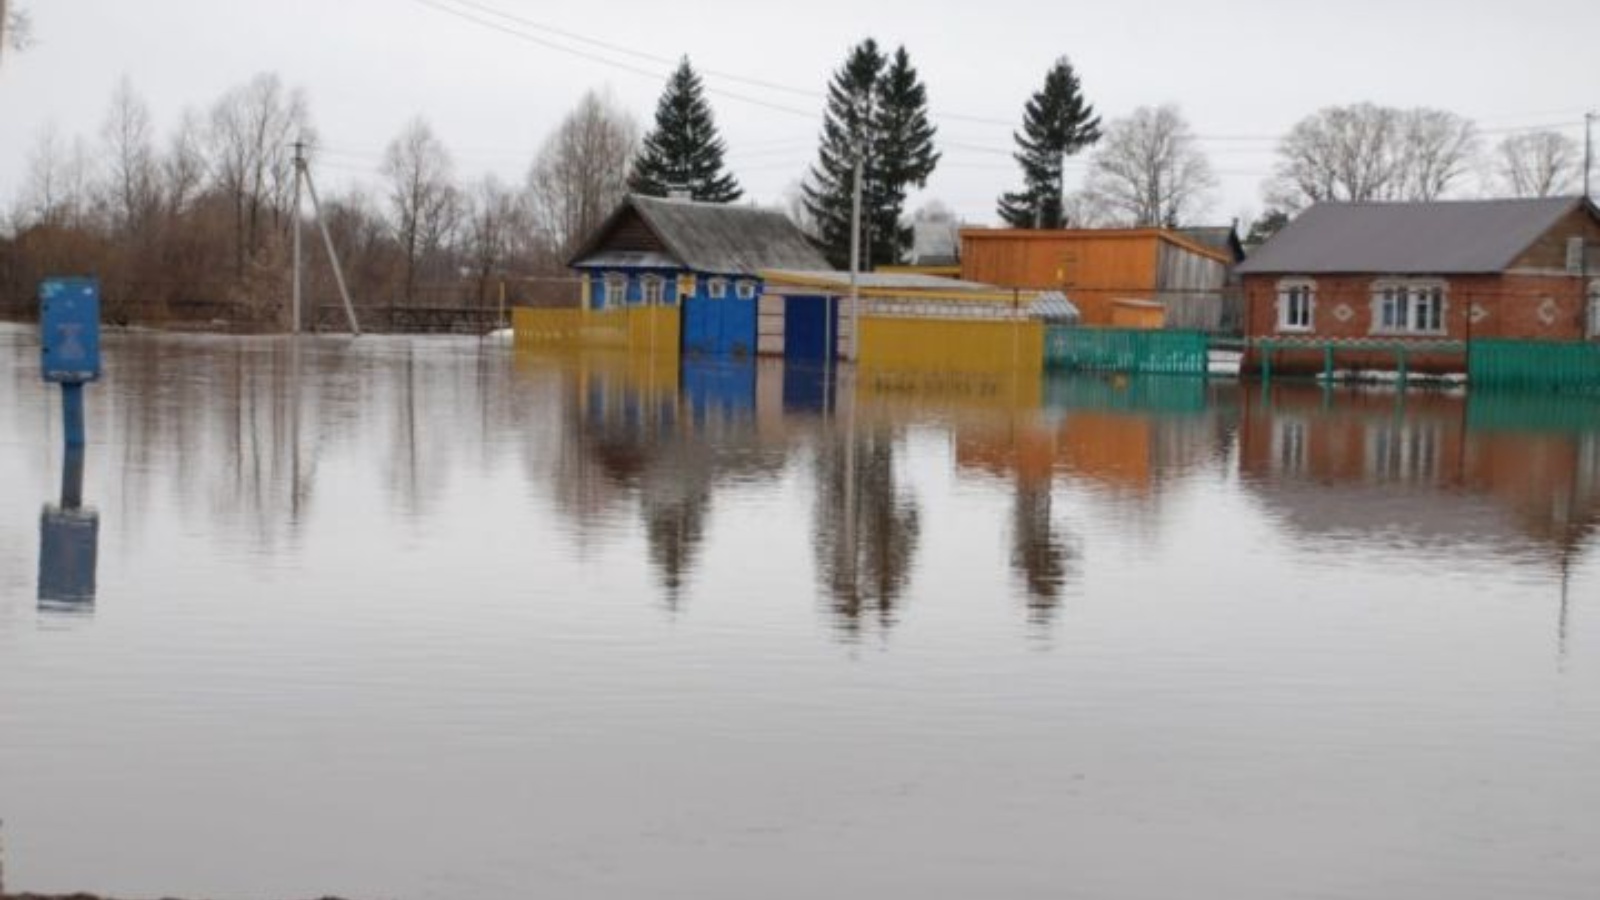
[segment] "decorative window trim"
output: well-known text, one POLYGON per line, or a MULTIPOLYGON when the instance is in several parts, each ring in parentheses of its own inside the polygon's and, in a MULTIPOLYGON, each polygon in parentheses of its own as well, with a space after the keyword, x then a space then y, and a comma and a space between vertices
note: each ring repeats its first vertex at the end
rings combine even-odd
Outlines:
POLYGON ((677 295, 680 299, 694 296, 697 292, 698 287, 697 282, 697 276, 692 273, 678 274, 677 281, 677 295))
POLYGON ((664 305, 666 293, 665 289, 666 279, 660 275, 648 274, 640 277, 641 291, 641 302, 647 306, 664 305))
POLYGON ((1450 286, 1444 279, 1415 279, 1387 278, 1376 280, 1372 283, 1369 333, 1376 336, 1443 336, 1449 332, 1450 286), (1398 323, 1388 320, 1393 303, 1400 306, 1393 311, 1398 317, 1398 323), (1426 306, 1429 301, 1437 301, 1437 308, 1429 312, 1426 306))
POLYGON ((1600 278, 1590 281, 1587 292, 1587 310, 1588 314, 1587 335, 1591 339, 1600 338, 1600 278))
POLYGON ((707 280, 707 296, 711 299, 724 299, 727 297, 728 279, 718 277, 707 280))
POLYGON ((1276 316, 1276 330, 1280 333, 1310 333, 1315 331, 1316 315, 1316 298, 1317 288, 1315 280, 1307 278, 1288 278, 1278 281, 1275 306, 1276 316), (1304 308, 1304 323, 1294 321, 1299 316, 1293 316, 1292 304, 1296 302, 1296 296, 1303 296, 1304 308))
POLYGON ((743 300, 752 300, 756 298, 757 290, 756 282, 750 281, 741 281, 737 283, 736 292, 738 299, 743 300))
POLYGON ((602 298, 601 309, 607 309, 625 305, 629 278, 626 274, 617 272, 607 272, 602 279, 602 298))

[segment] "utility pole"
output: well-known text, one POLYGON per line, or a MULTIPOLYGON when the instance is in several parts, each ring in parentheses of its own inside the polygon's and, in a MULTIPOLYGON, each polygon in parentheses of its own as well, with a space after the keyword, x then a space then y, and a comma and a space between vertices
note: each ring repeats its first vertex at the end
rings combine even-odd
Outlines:
POLYGON ((852 329, 851 356, 852 362, 858 361, 861 340, 860 325, 860 298, 859 275, 861 264, 862 197, 863 189, 862 185, 864 170, 864 150, 858 142, 854 169, 853 188, 850 281, 851 289, 851 315, 852 329))
MULTIPOLYGON (((301 178, 312 202, 313 211, 327 251, 346 313, 352 335, 359 336, 361 332, 334 243, 321 210, 319 198, 301 144, 297 141, 296 148, 295 167, 298 174, 297 187, 301 178)), ((297 258, 295 284, 297 331, 298 327, 299 267, 297 258)), ((299 235, 297 213, 296 220, 296 239, 299 235)), ((298 239, 295 246, 298 258, 298 239)))
POLYGON ((1592 111, 1585 114, 1585 148, 1583 190, 1585 199, 1592 200, 1591 183, 1591 176, 1593 165, 1593 143, 1592 126, 1598 114, 1592 111))
POLYGON ((302 289, 302 233, 301 210, 302 171, 305 165, 303 140, 298 140, 293 144, 294 156, 294 183, 291 213, 292 219, 293 254, 292 303, 292 333, 298 335, 301 331, 302 289))

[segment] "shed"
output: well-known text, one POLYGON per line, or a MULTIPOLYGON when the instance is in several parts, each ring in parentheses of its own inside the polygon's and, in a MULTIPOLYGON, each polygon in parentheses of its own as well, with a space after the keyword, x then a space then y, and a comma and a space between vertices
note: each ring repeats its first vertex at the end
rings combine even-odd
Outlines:
POLYGON ((1065 229, 1059 230, 969 229, 962 231, 962 278, 1016 289, 1065 291, 1082 312, 1084 325, 1112 325, 1116 300, 1138 300, 1163 304, 1170 326, 1216 331, 1222 322, 1222 299, 1233 258, 1230 254, 1166 229, 1144 228, 1140 229, 1065 229))

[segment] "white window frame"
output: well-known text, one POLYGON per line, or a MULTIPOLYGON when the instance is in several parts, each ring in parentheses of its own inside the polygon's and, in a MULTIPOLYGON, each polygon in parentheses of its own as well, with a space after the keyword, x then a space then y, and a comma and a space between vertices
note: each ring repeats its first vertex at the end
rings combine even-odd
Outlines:
POLYGON ((1591 339, 1600 338, 1600 278, 1590 282, 1587 293, 1587 303, 1588 317, 1587 336, 1591 339))
POLYGON ((737 283, 736 292, 736 296, 741 300, 752 300, 756 298, 757 290, 756 282, 751 281, 741 281, 737 283))
POLYGON ((1314 280, 1303 278, 1281 280, 1277 286, 1277 301, 1276 305, 1277 331, 1281 333, 1310 333, 1315 330, 1316 292, 1316 284, 1314 280), (1300 302, 1304 303, 1304 324, 1294 321, 1300 317, 1292 315, 1295 311, 1294 305, 1300 302))
POLYGON ((1450 300, 1448 282, 1438 279, 1384 279, 1373 282, 1372 291, 1370 333, 1374 335, 1399 336, 1442 336, 1448 334, 1450 300), (1390 318, 1390 310, 1398 313, 1398 324, 1390 318), (1436 313, 1429 316, 1429 309, 1436 304, 1436 313))
POLYGON ((728 280, 724 278, 712 278, 707 281, 707 296, 711 299, 725 299, 727 296, 728 280))
POLYGON ((615 272, 608 272, 603 276, 602 285, 603 292, 601 309, 607 309, 625 305, 628 285, 628 277, 625 273, 615 272))
POLYGON ((656 306, 663 305, 665 301, 665 279, 658 275, 645 275, 640 277, 641 289, 641 302, 647 306, 656 306))

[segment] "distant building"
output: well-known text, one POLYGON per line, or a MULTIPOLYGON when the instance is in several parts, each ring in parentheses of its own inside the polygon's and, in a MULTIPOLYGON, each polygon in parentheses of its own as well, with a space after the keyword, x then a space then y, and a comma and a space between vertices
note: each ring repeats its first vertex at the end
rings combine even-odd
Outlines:
POLYGON ((708 355, 751 356, 758 350, 758 302, 765 290, 761 271, 774 268, 814 270, 830 268, 824 257, 783 213, 746 206, 724 205, 631 195, 581 247, 568 264, 583 276, 585 307, 595 311, 640 306, 672 306, 681 309, 683 351, 708 355))
POLYGON ((961 270, 963 279, 1019 289, 1063 291, 1081 312, 1085 326, 1167 327, 1216 331, 1224 326, 1223 295, 1235 257, 1228 251, 1213 247, 1168 229, 1146 228, 1142 229, 1070 229, 1058 230, 968 229, 962 231, 961 270))
POLYGON ((1600 289, 1594 249, 1600 245, 1600 210, 1579 197, 1418 203, 1322 203, 1301 214, 1238 268, 1244 284, 1247 338, 1285 344, 1304 339, 1307 352, 1278 351, 1271 360, 1275 370, 1323 368, 1328 347, 1337 352, 1339 368, 1381 368, 1395 365, 1392 351, 1362 349, 1415 343, 1420 353, 1409 361, 1418 371, 1459 371, 1465 362, 1463 352, 1427 354, 1427 349, 1485 337, 1569 342, 1600 336, 1600 289))

